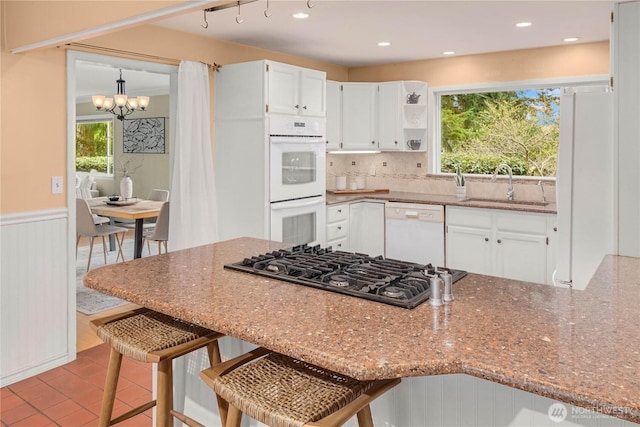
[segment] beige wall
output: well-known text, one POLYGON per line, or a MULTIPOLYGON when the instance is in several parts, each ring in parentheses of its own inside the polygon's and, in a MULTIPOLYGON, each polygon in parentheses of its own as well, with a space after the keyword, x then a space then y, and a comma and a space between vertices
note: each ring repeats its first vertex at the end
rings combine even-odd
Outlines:
POLYGON ((349 81, 363 81, 376 82, 400 80, 413 80, 426 81, 431 87, 491 82, 501 82, 590 75, 609 74, 609 42, 598 42, 554 47, 502 52, 488 54, 463 56, 362 67, 357 67, 349 69, 349 81))
MULTIPOLYGON (((262 59, 268 59, 326 71, 329 79, 338 81, 395 80, 420 79, 435 85, 479 82, 491 77, 491 81, 564 76, 582 74, 607 74, 609 65, 607 43, 550 49, 550 58, 543 57, 545 49, 535 52, 522 51, 435 60, 357 68, 349 70, 344 67, 279 53, 206 38, 149 25, 143 25, 87 40, 83 43, 174 59, 176 65, 180 59, 225 64, 262 59), (530 70, 522 63, 532 63, 533 59, 523 61, 528 57, 536 59, 534 70, 530 70), (574 50, 582 54, 567 55, 574 50), (507 74, 505 69, 513 70, 507 74)), ((66 62, 64 48, 55 48, 20 54, 8 53, 3 31, 0 70, 1 115, 0 120, 0 159, 1 163, 0 214, 65 207, 66 195, 51 195, 51 176, 56 175, 66 177, 67 127, 66 106, 66 62)), ((8 22, 10 15, 2 17, 8 22)))
POLYGON ((12 18, 3 20, 2 25, 7 36, 6 42, 8 50, 86 30, 153 11, 181 4, 188 0, 156 0, 117 2, 110 0, 56 1, 22 1, 10 0, 2 2, 3 15, 12 18))

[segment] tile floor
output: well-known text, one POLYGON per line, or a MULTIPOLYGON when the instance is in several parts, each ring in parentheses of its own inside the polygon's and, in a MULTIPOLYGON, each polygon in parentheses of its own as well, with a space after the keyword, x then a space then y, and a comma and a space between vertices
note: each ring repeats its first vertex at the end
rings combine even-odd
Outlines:
MULTIPOLYGON (((0 389, 0 422, 3 427, 31 427, 60 426, 65 427, 96 426, 100 409, 109 356, 109 348, 105 343, 78 353, 75 361, 0 389)), ((151 399, 153 365, 124 358, 123 360, 114 409, 114 417, 151 399)), ((117 425, 124 427, 152 426, 152 412, 150 410, 117 425)))

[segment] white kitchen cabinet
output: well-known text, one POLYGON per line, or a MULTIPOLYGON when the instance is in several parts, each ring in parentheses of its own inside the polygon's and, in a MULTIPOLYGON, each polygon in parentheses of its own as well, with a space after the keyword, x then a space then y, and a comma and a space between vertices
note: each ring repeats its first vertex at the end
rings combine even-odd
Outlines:
POLYGON ((353 202, 349 204, 349 251, 363 253, 373 256, 384 255, 385 242, 384 223, 384 203, 376 202, 353 202))
POLYGON ((549 234, 555 221, 555 215, 550 214, 475 208, 455 207, 447 207, 446 212, 447 233, 446 238, 446 263, 448 267, 465 270, 470 272, 538 283, 549 283, 554 266, 549 262, 554 249, 549 246, 555 241, 549 234))
POLYGON ((376 107, 377 83, 342 83, 342 144, 341 148, 345 150, 378 150, 377 142, 376 107))
POLYGON ((326 216, 327 226, 327 246, 331 246, 334 250, 349 251, 349 203, 327 206, 327 212, 326 216))
POLYGON ((402 151, 404 145, 402 131, 402 105, 401 101, 403 93, 402 82, 388 82, 386 83, 380 83, 378 87, 378 112, 377 116, 378 134, 378 148, 382 151, 402 151))
POLYGON ((326 73, 319 71, 304 68, 265 60, 268 83, 267 101, 269 113, 324 117, 326 113, 326 73))
POLYGON ((328 80, 326 82, 326 102, 327 106, 326 111, 326 146, 328 151, 333 151, 340 150, 341 138, 341 119, 342 111, 340 87, 342 83, 328 80))
POLYGON ((335 250, 364 253, 374 256, 384 255, 384 203, 380 202, 356 201, 357 202, 346 203, 327 206, 327 246, 331 246, 335 250))
POLYGON ((403 143, 401 148, 405 151, 426 151, 427 147, 427 83, 418 81, 402 81, 402 88, 403 90, 401 103, 402 129, 403 143))
POLYGON ((381 151, 425 151, 427 146, 426 142, 427 120, 426 100, 427 96, 427 84, 419 81, 399 81, 395 82, 380 83, 378 89, 378 146, 381 151))

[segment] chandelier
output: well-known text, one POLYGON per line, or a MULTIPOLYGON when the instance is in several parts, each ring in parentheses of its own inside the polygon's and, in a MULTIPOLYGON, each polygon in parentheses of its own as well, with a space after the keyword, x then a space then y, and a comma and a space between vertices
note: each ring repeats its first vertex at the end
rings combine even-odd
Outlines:
POLYGON ((105 96, 99 95, 92 96, 92 102, 98 111, 105 111, 115 115, 119 120, 123 121, 125 117, 131 114, 138 109, 144 111, 149 104, 149 96, 139 96, 136 98, 128 98, 125 91, 125 81, 122 77, 122 71, 120 68, 120 78, 116 80, 117 86, 117 93, 111 98, 106 98, 105 96))

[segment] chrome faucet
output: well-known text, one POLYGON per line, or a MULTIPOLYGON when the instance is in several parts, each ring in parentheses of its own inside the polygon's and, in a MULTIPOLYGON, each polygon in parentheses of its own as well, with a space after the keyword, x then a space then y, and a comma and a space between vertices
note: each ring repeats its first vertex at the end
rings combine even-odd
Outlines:
POLYGON ((542 193, 542 200, 545 204, 546 202, 546 198, 544 189, 543 184, 544 184, 543 181, 539 180, 538 183, 538 187, 539 185, 542 193))
POLYGON ((512 170, 510 166, 505 163, 501 163, 495 170, 492 178, 491 181, 494 182, 496 181, 497 175, 500 170, 504 168, 508 171, 509 177, 509 184, 508 189, 506 194, 507 200, 512 201, 514 197, 513 181, 512 174, 512 170))

